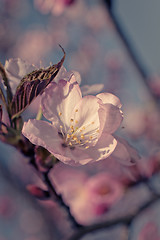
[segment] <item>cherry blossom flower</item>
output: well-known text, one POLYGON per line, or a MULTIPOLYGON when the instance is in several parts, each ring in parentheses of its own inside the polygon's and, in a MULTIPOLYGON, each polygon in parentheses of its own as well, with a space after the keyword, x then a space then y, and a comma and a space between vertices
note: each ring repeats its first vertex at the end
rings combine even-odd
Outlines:
POLYGON ((72 4, 76 0, 35 0, 34 2, 37 9, 43 13, 44 14, 48 14, 50 12, 55 15, 60 15, 64 11, 65 7, 72 4))
POLYGON ((111 175, 104 171, 100 173, 90 176, 83 170, 73 168, 66 166, 68 165, 57 164, 53 170, 49 174, 51 182, 53 181, 56 185, 56 189, 60 195, 61 193, 64 200, 70 207, 72 213, 75 217, 78 222, 82 224, 89 224, 98 220, 101 219, 104 214, 115 204, 121 199, 124 193, 124 188, 122 184, 118 181, 114 179, 111 175))
POLYGON ((160 235, 158 229, 158 225, 157 227, 156 223, 152 222, 148 222, 142 229, 138 237, 138 240, 151 240, 149 239, 156 240, 160 240, 160 235))
POLYGON ((86 96, 82 98, 81 90, 73 74, 71 77, 69 81, 62 79, 57 83, 51 83, 45 91, 42 97, 42 106, 43 116, 50 122, 39 120, 30 120, 24 124, 22 132, 33 144, 43 146, 57 158, 65 163, 73 165, 83 165, 87 163, 101 160, 107 158, 115 149, 118 141, 112 135, 120 125, 122 120, 122 111, 120 110, 121 104, 119 99, 115 96, 109 93, 102 93, 95 96, 86 96))

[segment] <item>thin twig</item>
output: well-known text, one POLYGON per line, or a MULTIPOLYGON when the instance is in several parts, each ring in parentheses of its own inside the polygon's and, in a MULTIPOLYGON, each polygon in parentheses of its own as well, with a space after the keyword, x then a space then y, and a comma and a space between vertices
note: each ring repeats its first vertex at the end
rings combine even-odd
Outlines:
POLYGON ((152 97, 156 105, 158 99, 156 95, 153 92, 150 87, 148 79, 149 79, 149 75, 148 71, 141 62, 138 56, 137 52, 131 43, 128 37, 124 28, 120 22, 121 22, 120 20, 115 13, 114 9, 113 8, 113 3, 111 6, 108 4, 108 0, 104 0, 106 6, 111 20, 118 35, 124 45, 127 52, 134 65, 139 73, 141 77, 141 78, 146 86, 152 97))

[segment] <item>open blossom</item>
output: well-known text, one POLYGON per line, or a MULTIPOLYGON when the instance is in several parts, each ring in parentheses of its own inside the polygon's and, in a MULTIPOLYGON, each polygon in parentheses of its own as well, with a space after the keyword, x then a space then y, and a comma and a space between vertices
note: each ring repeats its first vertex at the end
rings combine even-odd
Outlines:
POLYGON ((86 96, 82 98, 81 90, 73 74, 68 82, 62 78, 58 83, 52 82, 46 89, 42 96, 42 109, 44 117, 49 121, 35 120, 36 119, 30 120, 24 124, 22 132, 33 144, 41 146, 45 148, 61 161, 68 164, 78 165, 82 164, 83 165, 87 163, 104 159, 111 155, 117 145, 117 139, 111 134, 115 132, 120 125, 122 120, 122 111, 120 110, 121 104, 119 99, 115 96, 109 93, 102 93, 95 96, 86 96))

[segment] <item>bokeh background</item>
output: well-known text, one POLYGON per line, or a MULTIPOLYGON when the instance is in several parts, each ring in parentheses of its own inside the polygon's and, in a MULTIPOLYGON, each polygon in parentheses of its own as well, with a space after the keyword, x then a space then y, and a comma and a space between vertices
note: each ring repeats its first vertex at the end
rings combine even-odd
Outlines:
MULTIPOLYGON (((118 0, 113 1, 114 12, 138 60, 141 64, 147 77, 142 77, 129 56, 127 50, 116 31, 108 12, 105 1, 99 0, 77 0, 61 9, 54 4, 45 5, 42 0, 0 0, 0 60, 3 65, 7 59, 20 57, 38 68, 45 67, 58 62, 63 54, 60 48, 59 44, 65 49, 66 55, 64 66, 69 70, 76 70, 82 75, 81 87, 88 93, 95 94, 102 91, 112 92, 120 98, 123 105, 124 119, 122 126, 118 134, 128 140, 139 152, 142 157, 143 163, 133 174, 135 179, 126 174, 126 169, 116 165, 117 171, 115 171, 115 165, 111 166, 100 164, 72 169, 62 165, 57 170, 57 180, 62 170, 70 173, 71 179, 76 178, 74 171, 85 173, 88 178, 104 171, 104 166, 115 176, 120 176, 130 183, 136 183, 139 175, 150 179, 151 184, 155 191, 159 191, 159 167, 160 123, 159 108, 160 86, 159 70, 160 66, 160 53, 159 44, 160 40, 159 17, 160 2, 156 0, 151 1, 147 0, 124 1, 118 0)), ((55 203, 39 201, 30 195, 26 189, 27 184, 42 184, 32 168, 27 164, 27 160, 13 148, 1 142, 0 147, 0 240, 37 240, 64 239, 70 236, 73 230, 64 212, 55 203)), ((148 237, 153 230, 156 239, 160 239, 160 201, 135 218, 129 229, 122 223, 108 230, 99 230, 94 235, 88 234, 82 239, 129 239, 152 239, 148 237), (150 232, 146 235, 146 229, 150 232)), ((121 200, 110 211, 95 217, 95 221, 100 221, 127 214, 142 205, 151 198, 151 192, 142 182, 132 187, 125 186, 126 192, 121 200)), ((85 198, 81 197, 79 201, 83 202, 85 198)), ((78 178, 75 182, 82 182, 78 178)), ((34 111, 39 110, 33 107, 34 111)))

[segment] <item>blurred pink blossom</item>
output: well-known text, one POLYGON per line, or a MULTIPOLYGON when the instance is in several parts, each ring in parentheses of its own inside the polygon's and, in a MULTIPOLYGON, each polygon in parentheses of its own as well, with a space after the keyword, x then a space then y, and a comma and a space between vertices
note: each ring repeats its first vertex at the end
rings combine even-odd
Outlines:
POLYGON ((149 80, 150 80, 149 83, 152 90, 154 94, 158 97, 160 97, 160 76, 156 75, 152 76, 149 80))
POLYGON ((7 195, 5 196, 1 195, 3 196, 0 196, 0 217, 5 218, 11 218, 14 214, 16 210, 16 208, 13 203, 12 199, 10 199, 7 195))
POLYGON ((80 224, 89 224, 96 221, 100 219, 101 216, 107 212, 110 207, 120 200, 124 193, 123 185, 116 180, 109 174, 106 172, 98 173, 93 176, 89 177, 84 171, 77 169, 70 168, 62 165, 63 164, 58 164, 50 173, 50 179, 56 183, 56 188, 58 192, 62 195, 65 201, 70 207, 72 213, 80 224))
POLYGON ((66 7, 74 3, 76 1, 74 0, 34 0, 35 7, 42 13, 45 14, 47 14, 51 12, 54 15, 58 15, 62 14, 66 7))
POLYGON ((89 178, 88 179, 78 193, 70 203, 71 211, 79 222, 82 224, 90 224, 101 219, 102 215, 106 213, 111 207, 112 206, 118 202, 123 195, 124 191, 123 186, 115 180, 111 176, 104 172, 93 176, 89 178))
POLYGON ((158 227, 154 222, 150 222, 146 224, 142 229, 138 237, 138 240, 160 240, 160 234, 158 228, 158 227))
POLYGON ((45 56, 52 50, 54 45, 54 41, 51 35, 46 31, 42 29, 38 29, 34 30, 26 31, 18 40, 12 51, 14 56, 17 56, 27 61, 31 62, 35 64, 39 64, 40 60, 44 59, 45 56))

